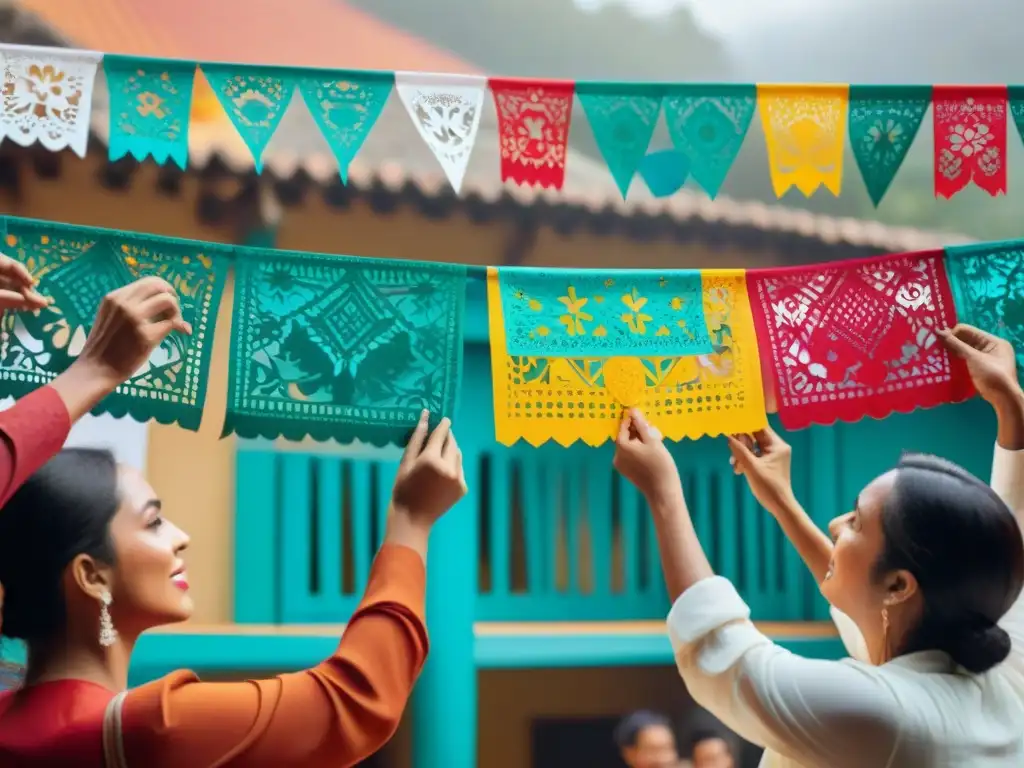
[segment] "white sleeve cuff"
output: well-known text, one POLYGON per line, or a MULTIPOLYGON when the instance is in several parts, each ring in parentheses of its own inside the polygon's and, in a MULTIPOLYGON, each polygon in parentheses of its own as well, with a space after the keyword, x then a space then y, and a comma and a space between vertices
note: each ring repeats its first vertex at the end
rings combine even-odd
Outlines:
POLYGON ((714 576, 695 583, 676 600, 669 613, 667 623, 674 647, 693 643, 725 624, 739 620, 749 619, 750 610, 731 582, 721 576, 714 576))
POLYGON ((1024 509, 1024 450, 1015 451, 1002 448, 997 443, 994 452, 991 481, 990 485, 1018 517, 1024 509))
POLYGON ((715 576, 701 581, 693 585, 677 599, 668 616, 668 631, 677 660, 688 646, 699 645, 695 656, 690 657, 704 675, 716 675, 724 672, 736 663, 752 647, 769 642, 749 621, 750 610, 731 582, 722 577, 715 576))

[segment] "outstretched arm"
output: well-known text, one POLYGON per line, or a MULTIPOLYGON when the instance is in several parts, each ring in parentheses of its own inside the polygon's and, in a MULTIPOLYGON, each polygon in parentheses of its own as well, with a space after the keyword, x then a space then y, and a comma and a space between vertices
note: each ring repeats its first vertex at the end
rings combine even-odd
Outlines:
MULTIPOLYGON (((991 485, 1014 513, 1019 523, 1024 527, 1024 393, 1019 392, 1019 386, 1017 393, 996 406, 999 427, 993 462, 991 485)), ((1021 595, 998 623, 1010 635, 1012 643, 1011 652, 1004 664, 996 669, 1002 670, 1017 692, 1020 699, 1024 703, 1024 595, 1021 595)))
MULTIPOLYGON (((728 437, 734 471, 744 475, 756 499, 778 522, 784 533, 796 549, 819 585, 826 577, 832 557, 832 541, 814 522, 796 499, 791 482, 791 448, 773 429, 767 428, 754 434, 728 437)), ((872 662, 862 634, 854 622, 835 608, 830 606, 830 612, 844 646, 851 657, 867 663, 872 662)))
MULTIPOLYGON (((172 330, 190 333, 192 329, 182 320, 176 293, 170 284, 160 278, 145 278, 107 295, 102 302, 88 338, 77 360, 49 384, 25 396, 0 415, 0 508, 22 483, 60 450, 67 438, 72 424, 76 422, 133 373, 172 330)), ((50 303, 31 288, 23 288, 28 298, 12 306, 10 279, 5 276, 15 267, 29 280, 23 266, 0 254, 0 309, 42 310, 50 303)))
POLYGON ((728 436, 732 457, 731 462, 736 473, 744 475, 756 499, 778 522, 786 536, 794 546, 818 583, 825 579, 832 556, 832 541, 817 526, 796 499, 791 482, 791 448, 770 426, 752 435, 728 436))
POLYGON ((255 768, 295 765, 311 768, 352 766, 377 751, 394 734, 427 654, 428 642, 424 616, 426 542, 433 523, 466 493, 461 454, 445 418, 426 441, 427 417, 424 413, 401 462, 396 479, 386 540, 374 563, 367 589, 333 656, 311 669, 270 679, 240 683, 201 683, 191 672, 180 672, 121 696, 107 712, 115 723, 119 706, 122 740, 113 743, 123 750, 127 765, 174 768, 183 764, 220 765, 233 761, 255 768))
POLYGON ((424 617, 425 570, 423 558, 411 548, 385 543, 374 562, 363 601, 353 615, 333 656, 311 669, 270 679, 239 683, 201 683, 192 672, 178 672, 128 693, 123 705, 122 725, 125 765, 176 768, 186 762, 197 765, 222 765, 233 760, 254 768, 300 765, 312 768, 353 765, 377 751, 394 734, 428 652, 428 640, 424 617))
POLYGON ((6 503, 16 490, 37 470, 61 449, 70 431, 71 420, 64 402, 56 390, 49 386, 45 386, 20 399, 10 408, 0 414, 0 506, 6 503))
POLYGON ((633 409, 624 418, 620 426, 614 462, 615 468, 632 482, 644 495, 651 512, 656 532, 664 575, 670 598, 673 602, 695 583, 715 575, 697 536, 685 500, 677 468, 673 459, 664 446, 660 432, 648 423, 639 410, 633 409))
POLYGON ((680 674, 695 701, 744 738, 808 765, 848 766, 887 764, 899 739, 897 705, 891 693, 870 668, 801 658, 772 643, 749 622, 750 611, 731 583, 723 578, 714 576, 689 517, 675 464, 656 431, 635 410, 624 422, 618 438, 615 465, 645 495, 654 517, 666 582, 674 604, 668 618, 668 628, 680 674))
MULTIPOLYGON (((993 460, 991 486, 1014 513, 1019 523, 1024 524, 1024 395, 1018 382, 1015 351, 1009 342, 971 326, 961 324, 939 335, 949 352, 964 360, 978 393, 991 404, 997 416, 997 440, 993 460)), ((995 670, 1002 673, 1024 703, 1024 597, 1019 597, 1000 621, 1000 626, 1011 636, 1012 648, 1006 661, 995 670)))
MULTIPOLYGON (((832 556, 832 541, 814 522, 796 499, 791 482, 791 448, 773 429, 767 428, 754 434, 728 437, 734 471, 744 475, 756 499, 777 521, 786 536, 796 549, 819 585, 826 577, 832 556)), ((830 612, 844 646, 851 657, 860 661, 871 663, 870 655, 862 634, 854 622, 835 608, 830 606, 830 612)))

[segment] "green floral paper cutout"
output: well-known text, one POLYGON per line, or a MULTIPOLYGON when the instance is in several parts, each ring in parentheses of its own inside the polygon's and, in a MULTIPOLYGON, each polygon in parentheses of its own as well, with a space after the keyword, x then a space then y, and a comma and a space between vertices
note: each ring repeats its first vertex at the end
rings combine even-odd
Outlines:
POLYGON ((1024 375, 1024 241, 1011 241, 951 247, 946 247, 946 264, 957 313, 958 320, 999 336, 1011 342, 1016 352, 1019 377, 1024 375))
POLYGON ((287 110, 294 92, 297 80, 296 72, 285 68, 259 67, 231 64, 208 64, 201 64, 202 71, 219 101, 252 155, 257 173, 262 172, 262 155, 287 110))
POLYGON ((848 133, 853 153, 873 204, 877 207, 887 191, 904 160, 918 132, 931 101, 932 91, 931 86, 906 86, 850 85, 849 93, 848 133))
POLYGON ((110 121, 109 160, 115 161, 129 154, 140 162, 150 155, 160 165, 172 159, 183 171, 188 165, 188 133, 196 64, 189 62, 123 56, 106 54, 103 61, 110 97, 109 117, 110 121))
POLYGON ((699 270, 571 270, 544 268, 507 267, 497 269, 508 355, 517 356, 557 356, 577 358, 633 356, 654 357, 705 355, 715 352, 709 336, 702 295, 702 278, 699 270))
POLYGON ((596 82, 576 82, 576 93, 589 121, 596 142, 623 197, 626 197, 632 181, 647 152, 661 109, 663 86, 651 84, 596 82))
POLYGON ((143 421, 151 419, 193 430, 199 429, 213 342, 213 329, 228 265, 229 248, 203 243, 85 227, 11 218, 7 219, 6 252, 21 261, 40 282, 39 291, 55 300, 51 306, 41 311, 4 315, 0 354, 0 396, 21 397, 62 373, 78 356, 104 295, 144 276, 161 276, 177 289, 184 319, 193 325, 192 336, 172 332, 137 373, 105 399, 92 411, 143 421))
POLYGON ((676 149, 683 153, 690 162, 689 174, 712 199, 716 197, 744 143, 757 106, 756 86, 737 84, 674 84, 669 86, 664 101, 664 108, 669 135, 676 149))
POLYGON ((461 377, 466 268, 461 266, 240 248, 237 262, 227 410, 223 434, 235 433, 244 438, 331 439, 345 443, 357 440, 376 445, 405 444, 424 407, 430 411, 432 424, 454 414, 461 377))
POLYGON ((342 181, 347 185, 349 165, 359 151, 383 110, 393 88, 394 74, 390 72, 339 71, 322 72, 299 80, 298 87, 306 105, 337 160, 342 181))

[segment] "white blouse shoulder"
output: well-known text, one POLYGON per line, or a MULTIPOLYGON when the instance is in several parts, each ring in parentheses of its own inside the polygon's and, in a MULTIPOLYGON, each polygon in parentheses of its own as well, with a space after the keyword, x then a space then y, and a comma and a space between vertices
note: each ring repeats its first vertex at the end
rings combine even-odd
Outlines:
MULTIPOLYGON (((742 737, 785 758, 770 764, 805 766, 809 768, 899 768, 1006 767, 1024 766, 1024 600, 1019 600, 1000 623, 1013 638, 1013 649, 1008 660, 986 674, 976 676, 957 669, 945 654, 934 652, 911 654, 879 667, 855 660, 823 661, 799 657, 775 644, 750 623, 750 610, 728 580, 715 576, 692 585, 674 604, 668 616, 668 629, 679 671, 694 700, 742 737)), ((1021 520, 1024 515, 1024 452, 996 448, 991 484, 1021 520)))

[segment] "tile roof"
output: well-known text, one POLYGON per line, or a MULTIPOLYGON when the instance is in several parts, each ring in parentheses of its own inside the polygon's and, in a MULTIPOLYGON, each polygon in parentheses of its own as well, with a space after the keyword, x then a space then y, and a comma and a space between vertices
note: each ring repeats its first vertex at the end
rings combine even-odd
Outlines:
MULTIPOLYGON (((35 15, 68 45, 122 54, 318 67, 478 73, 471 65, 338 0, 175 0, 171 2, 134 0, 18 0, 18 7, 35 15), (302 18, 301 32, 280 36, 281 19, 302 18)), ((565 186, 559 191, 520 187, 500 182, 496 116, 492 100, 487 98, 476 145, 463 185, 463 195, 475 195, 487 203, 510 199, 526 206, 539 202, 584 208, 595 214, 649 217, 667 216, 679 223, 690 221, 754 228, 769 233, 795 234, 830 244, 844 244, 894 252, 932 248, 970 241, 966 237, 815 214, 782 206, 718 198, 713 201, 699 193, 685 189, 666 199, 655 199, 638 180, 623 201, 605 165, 569 148, 565 186)), ((361 189, 379 184, 396 191, 413 184, 427 197, 443 194, 450 188, 436 160, 417 133, 395 94, 350 169, 350 184, 361 189)), ((300 98, 296 97, 264 155, 265 173, 286 179, 301 171, 322 185, 337 179, 337 164, 300 98)), ((253 163, 247 149, 216 104, 212 93, 199 94, 190 132, 190 168, 203 168, 215 157, 238 174, 251 171, 253 163)), ((98 82, 94 100, 94 133, 104 144, 109 133, 106 86, 98 82)), ((586 120, 577 107, 573 120, 577 130, 586 120)))
POLYGON ((393 27, 339 0, 21 0, 16 0, 19 8, 31 12, 73 46, 113 53, 254 64, 271 63, 293 66, 393 70, 406 69, 474 74, 477 69, 456 56, 393 27))

